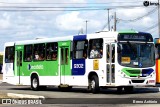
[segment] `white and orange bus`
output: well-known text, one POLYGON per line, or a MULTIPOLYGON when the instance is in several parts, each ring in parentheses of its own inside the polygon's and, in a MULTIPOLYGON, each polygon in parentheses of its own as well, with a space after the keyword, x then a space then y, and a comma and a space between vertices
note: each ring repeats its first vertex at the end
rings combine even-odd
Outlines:
POLYGON ((156 50, 156 58, 157 56, 156 61, 156 83, 160 83, 160 39, 156 38, 154 39, 156 50))

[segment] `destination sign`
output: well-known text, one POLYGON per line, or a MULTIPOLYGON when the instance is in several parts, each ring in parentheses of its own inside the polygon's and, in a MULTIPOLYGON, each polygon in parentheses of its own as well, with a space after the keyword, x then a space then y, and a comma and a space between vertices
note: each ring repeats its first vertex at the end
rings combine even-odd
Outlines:
POLYGON ((123 35, 124 40, 125 39, 129 39, 134 40, 135 39, 146 40, 146 37, 143 35, 123 35))
POLYGON ((149 34, 138 34, 140 33, 132 34, 127 34, 123 33, 125 34, 119 34, 118 37, 118 41, 142 41, 149 42, 153 42, 153 39, 151 35, 149 34))

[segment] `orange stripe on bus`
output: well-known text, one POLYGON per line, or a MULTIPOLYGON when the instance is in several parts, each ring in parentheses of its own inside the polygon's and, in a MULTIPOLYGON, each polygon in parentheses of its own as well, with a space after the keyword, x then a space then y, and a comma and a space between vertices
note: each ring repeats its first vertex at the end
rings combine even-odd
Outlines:
POLYGON ((156 82, 159 83, 160 83, 160 60, 156 60, 156 82))

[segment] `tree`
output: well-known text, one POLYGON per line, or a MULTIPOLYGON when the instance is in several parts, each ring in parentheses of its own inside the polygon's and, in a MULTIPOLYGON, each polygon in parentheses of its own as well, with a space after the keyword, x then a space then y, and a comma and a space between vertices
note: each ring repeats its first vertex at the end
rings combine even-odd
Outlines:
POLYGON ((0 64, 3 64, 3 55, 0 55, 0 64))

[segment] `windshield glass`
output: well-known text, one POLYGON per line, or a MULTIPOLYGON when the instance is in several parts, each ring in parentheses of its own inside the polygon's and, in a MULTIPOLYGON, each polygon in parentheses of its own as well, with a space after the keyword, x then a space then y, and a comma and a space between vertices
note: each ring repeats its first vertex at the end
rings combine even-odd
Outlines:
POLYGON ((120 65, 128 67, 142 68, 143 67, 150 67, 154 66, 155 62, 154 47, 154 45, 150 43, 133 43, 128 42, 124 43, 118 43, 118 61, 120 65))

